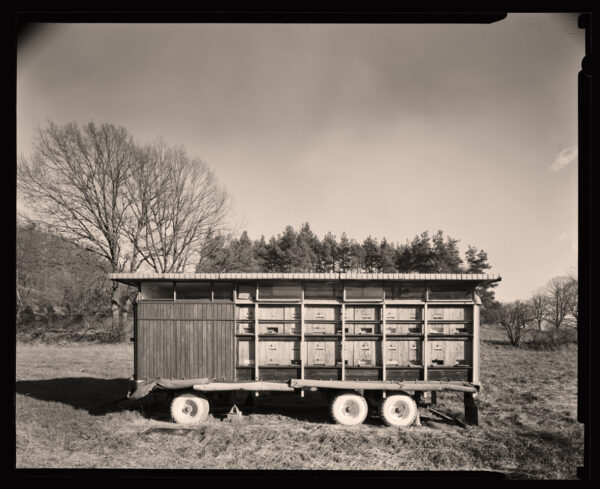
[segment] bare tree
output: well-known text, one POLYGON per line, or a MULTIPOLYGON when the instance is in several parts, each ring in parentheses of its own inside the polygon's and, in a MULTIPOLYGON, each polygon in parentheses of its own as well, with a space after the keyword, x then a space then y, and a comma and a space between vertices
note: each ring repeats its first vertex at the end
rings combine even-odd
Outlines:
POLYGON ((542 292, 537 292, 529 299, 528 303, 530 307, 532 317, 532 321, 534 321, 537 329, 541 331, 543 322, 545 321, 548 315, 548 311, 549 301, 548 296, 542 292))
MULTIPOLYGON (((125 268, 127 258, 124 251, 123 229, 129 204, 125 194, 126 185, 132 164, 137 155, 132 138, 124 128, 108 124, 97 125, 91 122, 82 128, 72 122, 61 127, 50 121, 48 127, 39 130, 34 143, 34 153, 31 159, 20 158, 17 173, 19 196, 35 217, 28 220, 45 224, 65 239, 105 258, 111 272, 119 272, 125 268)), ((114 283, 112 287, 111 306, 113 313, 113 333, 118 336, 121 332, 120 310, 118 284, 114 283)))
POLYGON ((578 284, 578 278, 574 275, 569 275, 568 281, 569 287, 569 298, 568 313, 572 322, 574 326, 578 326, 578 307, 579 303, 578 284))
POLYGON ((547 320, 557 332, 564 324, 568 323, 568 316, 573 307, 573 300, 577 300, 577 295, 574 294, 572 282, 566 277, 554 277, 548 284, 546 289, 548 296, 548 305, 547 320))
MULTIPOLYGON (((34 154, 30 160, 20 159, 18 169, 19 198, 33 217, 27 220, 44 224, 66 240, 102 257, 107 264, 105 272, 137 271, 144 264, 159 272, 183 271, 201 253, 208 238, 221 230, 227 210, 227 195, 218 185, 214 175, 205 163, 190 159, 182 148, 169 146, 162 141, 140 148, 124 128, 108 124, 97 125, 91 122, 82 128, 72 122, 61 127, 50 121, 47 128, 39 130, 34 145, 34 154)), ((112 284, 111 304, 114 336, 120 338, 131 303, 132 293, 119 294, 117 282, 112 284)))
POLYGON ((498 320, 505 330, 511 344, 516 347, 520 346, 521 339, 529 324, 532 320, 532 313, 528 305, 520 301, 516 301, 512 303, 501 304, 498 309, 498 320))
POLYGON ((141 260, 158 272, 176 272, 185 270, 187 266, 197 263, 205 245, 215 233, 222 229, 227 209, 227 194, 218 186, 215 176, 205 163, 198 160, 190 159, 181 147, 170 147, 162 141, 157 142, 143 149, 144 156, 135 167, 128 184, 128 196, 131 212, 125 231, 141 260))

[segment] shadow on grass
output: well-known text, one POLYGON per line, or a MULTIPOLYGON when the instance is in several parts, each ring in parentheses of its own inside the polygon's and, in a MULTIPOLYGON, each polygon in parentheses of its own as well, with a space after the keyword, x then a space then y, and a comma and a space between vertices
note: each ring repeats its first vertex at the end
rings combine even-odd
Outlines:
POLYGON ((83 377, 81 378, 64 378, 18 381, 16 383, 16 393, 26 395, 41 400, 63 403, 77 409, 84 409, 91 413, 97 406, 112 404, 127 397, 131 382, 126 379, 106 379, 83 377))
MULTIPOLYGON (((170 401, 168 397, 160 397, 161 391, 156 391, 137 401, 126 399, 131 383, 126 379, 106 379, 83 377, 81 378, 63 378, 20 381, 16 381, 16 393, 44 401, 56 402, 87 411, 91 415, 100 416, 115 412, 131 410, 140 411, 146 418, 158 420, 170 420, 170 401)), ((284 394, 276 393, 272 395, 263 395, 256 399, 250 399, 237 405, 245 415, 277 415, 301 421, 320 423, 329 423, 328 401, 324 396, 308 395, 301 399, 298 394, 284 394)), ((233 404, 227 397, 211 402, 211 412, 218 418, 224 418, 233 404)))

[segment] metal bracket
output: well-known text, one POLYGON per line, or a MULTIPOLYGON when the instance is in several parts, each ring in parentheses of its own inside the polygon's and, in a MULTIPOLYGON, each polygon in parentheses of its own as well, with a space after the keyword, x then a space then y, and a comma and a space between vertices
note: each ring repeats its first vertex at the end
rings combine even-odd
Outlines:
POLYGON ((233 405, 233 406, 226 416, 227 421, 234 423, 239 423, 243 421, 243 415, 242 413, 237 406, 238 405, 233 405))

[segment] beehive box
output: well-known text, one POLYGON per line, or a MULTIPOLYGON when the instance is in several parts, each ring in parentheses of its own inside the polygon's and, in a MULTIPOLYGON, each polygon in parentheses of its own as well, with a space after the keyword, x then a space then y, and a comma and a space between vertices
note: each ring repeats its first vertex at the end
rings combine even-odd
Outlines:
POLYGON ((381 365, 381 351, 377 344, 380 343, 376 340, 356 340, 352 341, 348 341, 346 344, 345 356, 346 364, 351 367, 373 367, 381 365))
POLYGON ((472 321, 472 306, 430 306, 428 309, 428 320, 458 321, 472 321))
POLYGON ((422 334, 423 328, 421 323, 401 323, 391 324, 387 323, 385 328, 386 334, 398 334, 402 335, 411 334, 422 334))
POLYGON ((472 343, 470 340, 460 341, 454 340, 452 341, 429 341, 427 346, 428 350, 428 366, 434 367, 472 366, 472 343))
POLYGON ((346 308, 345 319, 351 321, 362 321, 366 320, 371 321, 376 321, 380 320, 380 307, 376 306, 347 306, 346 308))
POLYGON ((374 334, 380 334, 380 325, 377 323, 367 324, 369 323, 360 323, 350 324, 346 323, 345 328, 345 333, 349 335, 374 334))
POLYGON ((305 320, 322 320, 326 321, 333 320, 340 320, 340 308, 337 306, 314 306, 305 306, 305 320))
POLYGON ((300 318, 300 306, 281 306, 261 305, 259 308, 259 320, 294 320, 300 318))
POLYGON ((413 320, 420 321, 422 318, 422 306, 386 306, 385 316, 386 320, 413 320))
POLYGON ((336 341, 329 340, 331 341, 307 341, 305 351, 305 361, 307 366, 335 366, 336 362, 336 341))
POLYGON ((337 327, 335 323, 305 323, 305 334, 324 334, 331 335, 336 334, 337 327))
POLYGON ((281 366, 300 365, 300 342, 297 340, 287 340, 279 339, 277 340, 269 340, 259 342, 259 365, 266 366, 281 366))
POLYGON ((440 324, 430 323, 428 325, 428 334, 443 334, 447 335, 466 334, 472 334, 472 325, 468 323, 444 323, 440 324))
POLYGON ((422 365, 422 341, 418 340, 386 340, 385 356, 386 366, 410 367, 422 365))

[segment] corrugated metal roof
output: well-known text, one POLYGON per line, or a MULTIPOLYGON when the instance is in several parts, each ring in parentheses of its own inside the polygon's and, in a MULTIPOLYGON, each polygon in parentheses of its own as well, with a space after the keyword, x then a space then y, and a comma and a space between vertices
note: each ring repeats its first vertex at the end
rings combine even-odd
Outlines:
POLYGON ((473 281, 500 281, 501 277, 495 274, 474 274, 464 273, 458 274, 436 273, 359 273, 355 272, 345 273, 230 273, 170 273, 137 272, 133 273, 109 273, 109 279, 120 281, 165 280, 209 280, 213 281, 226 280, 353 280, 391 280, 414 281, 432 280, 473 281))

